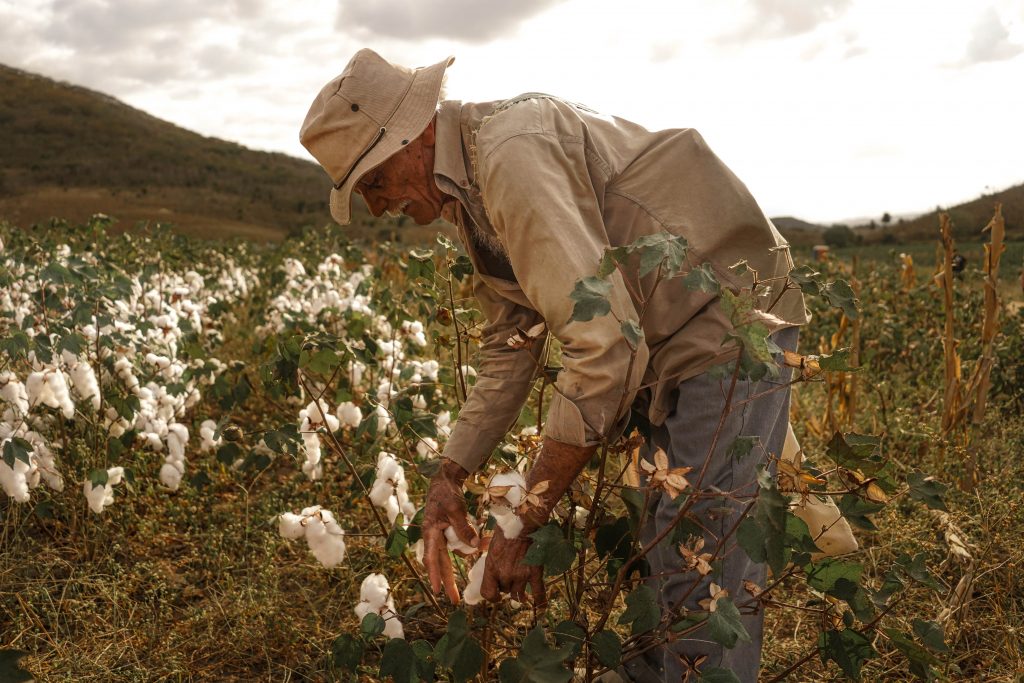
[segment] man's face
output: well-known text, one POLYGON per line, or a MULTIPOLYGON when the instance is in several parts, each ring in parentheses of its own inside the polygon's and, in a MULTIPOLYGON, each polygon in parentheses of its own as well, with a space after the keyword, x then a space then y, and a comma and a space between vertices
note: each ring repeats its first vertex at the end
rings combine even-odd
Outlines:
POLYGON ((425 225, 440 217, 443 204, 452 199, 442 193, 435 184, 433 171, 434 161, 434 125, 433 121, 423 133, 381 164, 364 175, 356 185, 354 190, 360 193, 374 216, 407 214, 419 225, 425 225))

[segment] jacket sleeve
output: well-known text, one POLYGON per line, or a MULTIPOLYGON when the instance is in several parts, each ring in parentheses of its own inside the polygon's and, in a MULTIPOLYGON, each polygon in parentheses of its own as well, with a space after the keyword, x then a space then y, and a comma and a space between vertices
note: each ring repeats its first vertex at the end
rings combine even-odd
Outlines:
POLYGON ((456 462, 470 472, 476 471, 489 456, 518 418, 523 405, 530 392, 537 369, 543 344, 538 341, 532 349, 513 349, 506 342, 517 326, 525 330, 540 321, 540 315, 535 311, 511 301, 489 287, 478 276, 474 276, 474 294, 488 322, 482 332, 481 358, 476 381, 460 411, 444 450, 444 456, 456 462))
POLYGON ((558 441, 579 446, 595 444, 615 430, 620 406, 629 408, 647 365, 649 351, 641 338, 634 355, 623 334, 621 323, 628 320, 638 322, 638 314, 619 272, 609 275, 611 313, 585 322, 569 320, 575 303, 569 298, 578 280, 595 274, 609 240, 581 137, 532 132, 513 136, 481 152, 479 179, 485 205, 500 242, 506 247, 513 270, 528 300, 546 321, 550 332, 562 343, 562 368, 546 421, 545 435, 558 441))

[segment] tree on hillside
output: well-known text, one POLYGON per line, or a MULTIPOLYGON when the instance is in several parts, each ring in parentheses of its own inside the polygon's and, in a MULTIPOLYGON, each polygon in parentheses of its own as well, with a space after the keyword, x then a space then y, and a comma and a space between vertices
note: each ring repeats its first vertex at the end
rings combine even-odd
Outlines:
POLYGON ((857 236, 849 226, 845 225, 834 225, 824 230, 823 236, 824 242, 828 245, 834 247, 844 247, 858 242, 857 236))

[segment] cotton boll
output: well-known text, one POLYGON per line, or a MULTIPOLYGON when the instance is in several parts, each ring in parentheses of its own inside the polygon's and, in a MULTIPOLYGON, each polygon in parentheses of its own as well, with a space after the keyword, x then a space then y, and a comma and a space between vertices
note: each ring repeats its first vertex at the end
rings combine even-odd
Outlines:
POLYGON ((167 462, 162 465, 159 474, 159 479, 165 486, 173 491, 178 489, 183 476, 183 465, 180 470, 174 463, 167 462))
POLYGON ((419 440, 416 447, 417 454, 422 458, 433 458, 437 456, 439 444, 436 440, 430 437, 424 437, 419 440))
POLYGON ((362 413, 359 407, 351 402, 343 402, 337 407, 336 414, 341 426, 345 428, 357 428, 362 421, 362 413))
POLYGON ((392 607, 387 610, 385 618, 385 626, 383 635, 390 639, 397 638, 404 639, 404 628, 397 614, 393 609, 393 601, 392 607))
POLYGON ((322 511, 319 516, 311 516, 306 521, 306 539, 310 550, 320 563, 327 568, 334 567, 344 559, 345 550, 344 533, 334 520, 333 515, 327 511, 322 511))
POLYGON ((27 414, 29 410, 29 398, 24 384, 20 382, 14 374, 9 372, 4 372, 0 374, 0 400, 12 407, 15 411, 17 417, 23 416, 27 414))
POLYGON ((121 483, 124 473, 124 467, 112 467, 107 469, 108 477, 108 485, 115 486, 121 483))
POLYGON ((179 423, 174 423, 168 426, 167 444, 169 453, 173 457, 183 459, 185 454, 185 449, 189 436, 187 428, 183 425, 179 423))
POLYGON ((488 483, 488 488, 497 487, 509 487, 508 492, 504 494, 504 498, 512 508, 516 508, 522 503, 527 487, 525 478, 520 472, 513 471, 494 474, 488 483))
POLYGON ((394 493, 394 487, 391 482, 385 479, 376 479, 370 490, 369 497, 372 503, 378 507, 385 507, 389 498, 393 497, 394 493))
POLYGON ((387 516, 390 524, 394 524, 398 515, 401 511, 399 503, 396 497, 392 495, 388 498, 384 507, 387 516))
POLYGON ((491 513, 494 517, 498 526, 501 528, 504 536, 508 539, 514 539, 518 537, 523 528, 523 523, 519 516, 513 512, 509 511, 503 513, 499 513, 492 509, 491 513))
POLYGON ((306 530, 302 523, 305 516, 287 512, 278 516, 279 523, 278 530, 281 537, 293 540, 300 538, 305 534, 306 530))
POLYGON ((386 605, 390 589, 389 584, 385 576, 381 574, 374 573, 367 576, 363 581, 360 588, 360 597, 361 601, 369 603, 373 608, 378 609, 382 608, 386 605))
POLYGON ((467 579, 467 585, 463 592, 462 598, 465 604, 472 606, 478 604, 482 601, 481 588, 482 590, 482 581, 484 576, 487 553, 485 551, 468 572, 467 579))
POLYGON ((378 609, 374 607, 367 602, 360 601, 354 608, 354 611, 358 619, 361 623, 367 614, 371 613, 378 614, 378 609))
POLYGON ((463 542, 458 536, 455 530, 450 526, 445 528, 444 535, 447 541, 449 550, 456 551, 465 554, 472 554, 478 551, 477 549, 463 542))
POLYGON ((27 476, 31 469, 30 465, 21 460, 15 460, 13 468, 0 458, 0 483, 5 493, 19 503, 24 503, 30 501, 29 485, 27 476))

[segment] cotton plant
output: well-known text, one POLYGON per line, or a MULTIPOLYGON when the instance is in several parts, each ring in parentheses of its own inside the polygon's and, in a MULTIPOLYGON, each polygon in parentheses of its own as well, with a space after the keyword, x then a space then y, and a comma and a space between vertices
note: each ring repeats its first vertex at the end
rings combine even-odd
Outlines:
POLYGON ((382 574, 373 573, 366 577, 361 584, 360 593, 360 601, 354 606, 354 611, 360 622, 369 614, 373 613, 381 617, 384 621, 384 627, 383 634, 389 638, 399 638, 404 639, 404 628, 396 610, 394 600, 386 577, 382 574))
POLYGON ((185 469, 185 451, 189 436, 188 430, 183 424, 173 423, 167 427, 166 441, 168 453, 165 458, 165 462, 161 468, 159 474, 160 481, 171 490, 175 491, 179 488, 185 469))
POLYGON ((326 568, 335 567, 344 560, 346 549, 343 530, 332 513, 318 505, 305 508, 298 514, 287 512, 278 516, 278 529, 281 537, 293 540, 304 537, 311 553, 326 568))
POLYGON ((102 404, 101 392, 93 366, 88 360, 65 349, 62 353, 62 360, 71 381, 72 392, 79 400, 89 402, 95 411, 99 411, 102 404))
POLYGON ((336 415, 332 413, 323 398, 308 404, 299 414, 299 432, 303 440, 304 445, 305 461, 302 466, 302 471, 312 481, 318 480, 322 475, 321 450, 321 438, 318 431, 325 429, 332 433, 338 430, 340 426, 340 421, 336 415))
POLYGON ((374 505, 384 510, 391 524, 395 524, 398 514, 402 514, 407 523, 415 516, 416 508, 410 501, 408 493, 408 483, 405 477, 404 469, 395 456, 382 450, 378 457, 376 469, 376 476, 369 493, 369 498, 374 505))
POLYGON ((65 375, 58 368, 50 367, 45 367, 28 375, 25 385, 30 407, 42 405, 59 410, 66 419, 72 419, 75 414, 75 405, 71 398, 65 375))
POLYGON ((523 528, 523 523, 517 512, 518 508, 528 499, 529 492, 525 478, 522 473, 515 471, 495 473, 489 480, 486 491, 490 512, 506 538, 513 539, 518 537, 523 528))
POLYGON ((361 409, 350 401, 346 401, 337 406, 335 413, 341 427, 347 429, 355 429, 361 424, 363 417, 361 409))
POLYGON ((217 424, 214 420, 207 419, 202 422, 199 429, 200 443, 200 453, 208 453, 214 451, 220 446, 223 440, 217 433, 217 424))
POLYGON ((95 514, 100 514, 114 502, 113 487, 121 483, 124 476, 124 467, 110 467, 106 471, 106 482, 102 484, 95 484, 89 479, 83 482, 83 490, 90 508, 95 514))

